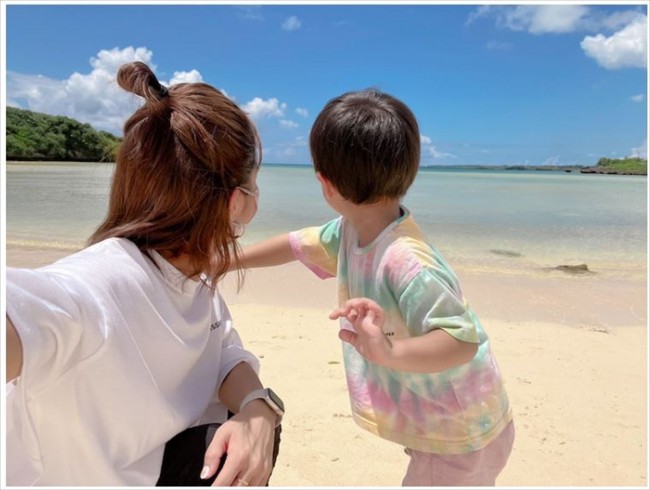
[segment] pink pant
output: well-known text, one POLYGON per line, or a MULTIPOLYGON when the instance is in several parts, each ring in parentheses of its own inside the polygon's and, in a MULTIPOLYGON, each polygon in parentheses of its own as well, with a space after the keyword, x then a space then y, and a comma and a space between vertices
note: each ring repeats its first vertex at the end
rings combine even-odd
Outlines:
POLYGON ((453 455, 443 455, 423 452, 410 449, 406 449, 406 453, 411 457, 407 472, 402 482, 403 486, 495 486, 495 480, 505 466, 512 449, 515 433, 513 421, 510 423, 498 437, 485 447, 472 453, 453 455))

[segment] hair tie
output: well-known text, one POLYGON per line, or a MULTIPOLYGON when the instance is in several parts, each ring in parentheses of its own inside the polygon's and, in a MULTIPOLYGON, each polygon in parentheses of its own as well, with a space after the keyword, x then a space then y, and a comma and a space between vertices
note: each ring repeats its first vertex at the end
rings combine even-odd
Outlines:
POLYGON ((168 91, 167 87, 166 87, 161 84, 160 86, 159 93, 161 97, 162 98, 168 95, 168 91))

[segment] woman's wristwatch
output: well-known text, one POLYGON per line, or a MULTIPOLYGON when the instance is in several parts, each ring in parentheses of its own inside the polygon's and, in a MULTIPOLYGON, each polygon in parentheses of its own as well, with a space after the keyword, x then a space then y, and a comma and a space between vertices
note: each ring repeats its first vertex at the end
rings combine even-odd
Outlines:
POLYGON ((239 409, 240 412, 245 405, 254 400, 259 399, 265 401, 270 408, 277 414, 276 427, 281 423, 284 413, 284 403, 274 391, 268 388, 254 390, 244 397, 240 404, 239 409))

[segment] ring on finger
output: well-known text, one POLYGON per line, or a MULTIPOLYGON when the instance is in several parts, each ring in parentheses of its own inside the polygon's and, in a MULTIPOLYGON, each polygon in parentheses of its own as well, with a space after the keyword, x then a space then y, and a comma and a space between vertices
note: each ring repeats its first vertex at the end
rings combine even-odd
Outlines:
POLYGON ((250 483, 246 480, 242 478, 238 478, 237 483, 238 481, 239 486, 249 486, 250 483))

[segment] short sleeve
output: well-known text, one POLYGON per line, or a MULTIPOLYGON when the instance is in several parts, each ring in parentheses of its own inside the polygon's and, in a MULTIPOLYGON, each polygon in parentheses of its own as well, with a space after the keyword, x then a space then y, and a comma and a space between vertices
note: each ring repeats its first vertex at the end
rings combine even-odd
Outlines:
POLYGON ((341 219, 337 218, 319 227, 312 227, 306 228, 296 231, 290 233, 290 242, 295 257, 322 279, 326 278, 335 277, 337 273, 338 255, 341 239, 341 219))
POLYGON ((220 309, 220 317, 224 325, 224 330, 221 347, 221 352, 219 372, 217 383, 217 392, 223 381, 233 368, 238 364, 244 362, 248 363, 256 373, 259 373, 260 365, 258 358, 249 351, 244 348, 242 341, 237 331, 234 327, 230 313, 220 294, 217 294, 214 299, 216 308, 220 309))
POLYGON ((23 385, 33 389, 46 385, 67 370, 69 366, 83 356, 89 342, 94 343, 101 342, 101 333, 84 330, 84 318, 93 313, 88 310, 82 311, 79 304, 75 299, 78 295, 74 284, 67 278, 41 270, 7 268, 6 310, 19 335, 23 348, 23 364, 20 378, 23 385))
POLYGON ((442 329, 457 339, 465 342, 476 343, 480 342, 475 316, 469 309, 460 292, 442 272, 434 269, 425 268, 413 277, 402 291, 399 297, 399 307, 402 312, 411 335, 416 336, 424 334, 436 329, 442 329))

